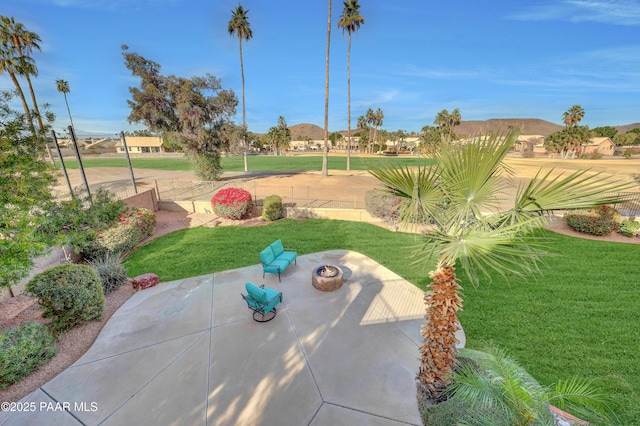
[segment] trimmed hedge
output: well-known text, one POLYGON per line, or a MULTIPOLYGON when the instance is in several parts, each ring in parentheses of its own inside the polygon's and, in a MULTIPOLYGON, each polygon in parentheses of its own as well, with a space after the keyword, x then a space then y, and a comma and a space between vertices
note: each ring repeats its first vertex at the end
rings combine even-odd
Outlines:
POLYGON ((621 219, 620 214, 614 207, 606 206, 595 207, 585 211, 578 211, 567 214, 566 219, 569 226, 578 232, 592 235, 601 236, 608 235, 613 232, 619 230, 621 219))
POLYGON ((284 209, 281 197, 277 195, 270 195, 264 198, 262 216, 264 220, 269 221, 274 221, 279 219, 283 217, 283 213, 284 209))
POLYGON ((253 206, 251 194, 243 189, 230 187, 219 190, 212 198, 211 203, 214 211, 218 216, 234 220, 243 219, 249 217, 253 206))
POLYGON ((54 338, 47 327, 37 322, 30 322, 21 326, 12 328, 4 332, 0 333, 0 389, 3 389, 27 376, 56 355, 57 351, 54 338))
POLYGON ((627 219, 622 221, 620 225, 618 232, 622 235, 630 238, 634 237, 639 234, 640 228, 640 222, 635 221, 627 219))
POLYGON ((52 325, 55 331, 63 331, 92 320, 101 319, 104 307, 104 293, 100 278, 93 268, 87 265, 73 264, 62 264, 47 270, 37 275, 27 283, 26 291, 37 298, 45 317, 53 317, 52 325))

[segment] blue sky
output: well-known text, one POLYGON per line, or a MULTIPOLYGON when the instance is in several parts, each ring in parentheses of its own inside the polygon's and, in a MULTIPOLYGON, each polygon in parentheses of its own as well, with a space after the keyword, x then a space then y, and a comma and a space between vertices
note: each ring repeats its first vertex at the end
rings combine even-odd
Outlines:
MULTIPOLYGON (((464 121, 494 118, 540 118, 560 124, 563 111, 578 103, 586 112, 583 123, 593 127, 640 122, 640 0, 456 0, 429 2, 422 0, 360 0, 364 24, 352 38, 351 81, 352 126, 368 108, 382 108, 385 115, 383 129, 415 131, 432 124, 438 110, 459 108, 464 121)), ((56 89, 56 78, 69 81, 68 99, 76 128, 83 131, 111 133, 145 127, 127 122, 129 87, 139 85, 124 65, 120 45, 127 44, 130 50, 161 64, 163 73, 187 77, 211 73, 222 80, 222 86, 241 96, 238 41, 227 34, 227 24, 238 0, 2 0, 1 14, 13 17, 42 38, 42 51, 34 54, 39 71, 34 87, 40 103, 49 102, 57 116, 55 131, 62 131, 69 124, 63 97, 56 89)), ((251 131, 265 133, 283 114, 288 124, 313 123, 323 127, 327 2, 319 0, 244 0, 254 38, 243 45, 246 86, 247 123, 251 131)), ((330 131, 347 129, 347 39, 336 26, 344 4, 333 0, 330 76, 330 131)), ((0 75, 0 90, 13 87, 7 75, 0 75)), ((241 105, 234 120, 241 122, 241 105)))

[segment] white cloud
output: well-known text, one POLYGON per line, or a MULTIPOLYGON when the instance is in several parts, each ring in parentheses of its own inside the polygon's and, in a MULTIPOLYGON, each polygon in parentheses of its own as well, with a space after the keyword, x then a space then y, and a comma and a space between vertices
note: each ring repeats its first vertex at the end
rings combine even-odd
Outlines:
POLYGON ((525 21, 539 21, 560 20, 574 22, 596 22, 616 25, 631 26, 636 26, 640 25, 640 2, 637 0, 557 0, 540 5, 536 5, 522 12, 513 14, 506 18, 525 21))

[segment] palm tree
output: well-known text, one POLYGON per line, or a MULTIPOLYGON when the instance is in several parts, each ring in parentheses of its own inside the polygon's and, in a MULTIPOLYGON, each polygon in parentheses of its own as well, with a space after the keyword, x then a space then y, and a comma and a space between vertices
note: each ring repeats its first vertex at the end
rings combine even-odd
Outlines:
POLYGON ((70 92, 69 85, 67 81, 61 79, 57 79, 56 81, 57 89, 59 92, 63 93, 70 120, 71 125, 75 134, 75 128, 73 123, 67 98, 67 93, 69 93, 70 92))
MULTIPOLYGON (((242 86, 242 104, 243 126, 245 133, 247 128, 246 123, 245 96, 245 85, 242 50, 242 41, 244 40, 249 41, 252 37, 252 33, 247 16, 249 9, 246 10, 239 4, 235 10, 232 10, 232 17, 228 24, 228 33, 232 36, 237 35, 239 41, 240 63, 242 86)), ((244 154, 244 172, 248 171, 247 155, 246 138, 243 138, 244 154)))
POLYGON ((41 40, 38 34, 26 30, 23 24, 15 22, 13 17, 9 18, 5 16, 0 16, 0 31, 2 42, 12 45, 16 50, 19 60, 25 59, 18 68, 20 75, 24 76, 28 84, 29 89, 40 131, 42 134, 44 131, 44 126, 30 78, 30 74, 36 77, 38 73, 34 63, 28 55, 34 50, 40 50, 40 44, 41 40))
POLYGON ((371 114, 369 117, 369 111, 367 114, 370 124, 374 126, 373 136, 371 141, 372 145, 370 148, 369 153, 371 153, 372 147, 375 143, 378 127, 382 126, 383 122, 384 114, 380 107, 378 108, 375 113, 371 109, 371 114))
POLYGON ((332 0, 328 0, 328 14, 327 37, 326 51, 325 68, 325 96, 324 119, 324 144, 322 170, 322 176, 327 177, 328 175, 328 141, 329 137, 328 128, 329 95, 329 69, 330 47, 331 18, 332 0))
POLYGON ((450 389, 454 397, 466 401, 469 405, 461 414, 462 424, 477 425, 486 425, 505 424, 521 426, 528 425, 555 425, 550 405, 552 404, 563 410, 568 410, 582 418, 610 424, 609 411, 606 407, 606 398, 595 389, 589 381, 575 377, 558 383, 551 387, 542 386, 535 382, 517 362, 500 349, 491 346, 487 351, 487 356, 476 360, 478 365, 463 362, 453 375, 450 389))
POLYGON ((458 263, 473 284, 477 285, 481 274, 489 278, 489 272, 531 274, 538 272, 538 266, 545 251, 531 231, 544 223, 544 213, 559 210, 582 208, 619 202, 623 197, 602 195, 621 190, 626 186, 597 174, 589 176, 584 169, 565 177, 539 172, 528 185, 519 187, 511 182, 508 167, 501 162, 517 141, 518 131, 511 131, 504 138, 497 135, 480 136, 475 142, 460 146, 443 143, 440 152, 435 155, 436 165, 415 168, 375 169, 371 171, 372 175, 382 182, 387 191, 407 199, 401 218, 405 224, 415 222, 415 217, 427 215, 434 226, 417 253, 425 256, 418 261, 437 261, 436 269, 430 273, 430 290, 425 293, 426 321, 422 331, 424 343, 421 347, 421 364, 418 375, 419 388, 423 396, 437 400, 449 383, 449 378, 456 363, 456 332, 459 327, 457 313, 462 306, 455 270, 458 263), (499 203, 507 188, 518 187, 510 208, 500 208, 499 203))
POLYGON ((347 137, 348 141, 347 152, 347 171, 350 170, 351 135, 350 122, 351 115, 350 114, 350 63, 351 41, 352 32, 356 32, 363 23, 364 25, 364 19, 360 14, 358 0, 345 0, 343 12, 337 25, 341 28, 344 36, 345 30, 348 34, 348 56, 347 60, 348 90, 348 128, 347 137))
POLYGON ((567 127, 565 128, 570 128, 581 121, 585 114, 584 109, 579 105, 575 105, 563 113, 563 121, 567 127))
POLYGON ((14 47, 4 42, 0 42, 0 74, 7 72, 12 81, 21 100, 28 126, 35 138, 37 136, 33 124, 32 116, 23 91, 16 76, 20 71, 21 66, 24 66, 25 58, 20 58, 16 55, 16 51, 14 47))

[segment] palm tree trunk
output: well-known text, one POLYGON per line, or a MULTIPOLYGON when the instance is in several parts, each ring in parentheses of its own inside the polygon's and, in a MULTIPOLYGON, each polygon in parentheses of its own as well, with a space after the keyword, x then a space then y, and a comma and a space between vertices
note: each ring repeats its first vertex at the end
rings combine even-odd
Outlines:
POLYGON ((48 160, 50 161, 52 165, 56 165, 52 155, 51 150, 47 142, 46 143, 45 129, 36 99, 36 98, 30 78, 28 74, 24 74, 27 81, 30 92, 31 97, 36 115, 36 118, 38 122, 40 134, 45 140, 45 146, 48 160))
POLYGON ((375 126, 374 127, 372 140, 370 142, 369 150, 369 154, 372 154, 373 149, 375 146, 375 140, 377 133, 377 125, 375 126))
POLYGON ((352 142, 351 139, 350 118, 351 120, 350 111, 350 61, 351 39, 351 33, 349 30, 348 41, 348 59, 347 63, 348 85, 348 135, 347 158, 347 163, 346 170, 350 172, 350 162, 351 146, 352 142))
POLYGON ((324 127, 324 147, 322 169, 322 176, 327 177, 328 175, 328 122, 329 100, 329 68, 330 46, 331 15, 332 0, 328 0, 328 15, 327 38, 326 56, 325 77, 325 107, 324 114, 325 112, 324 127))
POLYGON ((32 133, 34 137, 37 137, 34 125, 33 124, 32 116, 24 94, 14 72, 9 72, 10 77, 12 80, 15 86, 22 103, 25 114, 29 128, 32 133))
POLYGON ((239 36, 240 63, 241 72, 242 90, 242 104, 243 126, 243 142, 242 140, 243 148, 244 171, 248 172, 247 154, 246 139, 244 133, 246 130, 246 121, 245 98, 245 84, 243 64, 242 43, 242 37, 239 36))
POLYGON ((457 313, 462 307, 462 300, 457 292, 462 288, 458 285, 454 267, 446 265, 440 265, 436 270, 430 273, 431 283, 431 290, 426 292, 424 298, 426 306, 425 324, 421 332, 424 341, 420 349, 421 355, 421 363, 418 376, 421 393, 433 400, 438 400, 449 383, 449 377, 455 367, 457 351, 456 347, 457 341, 455 334, 459 327, 457 313))

